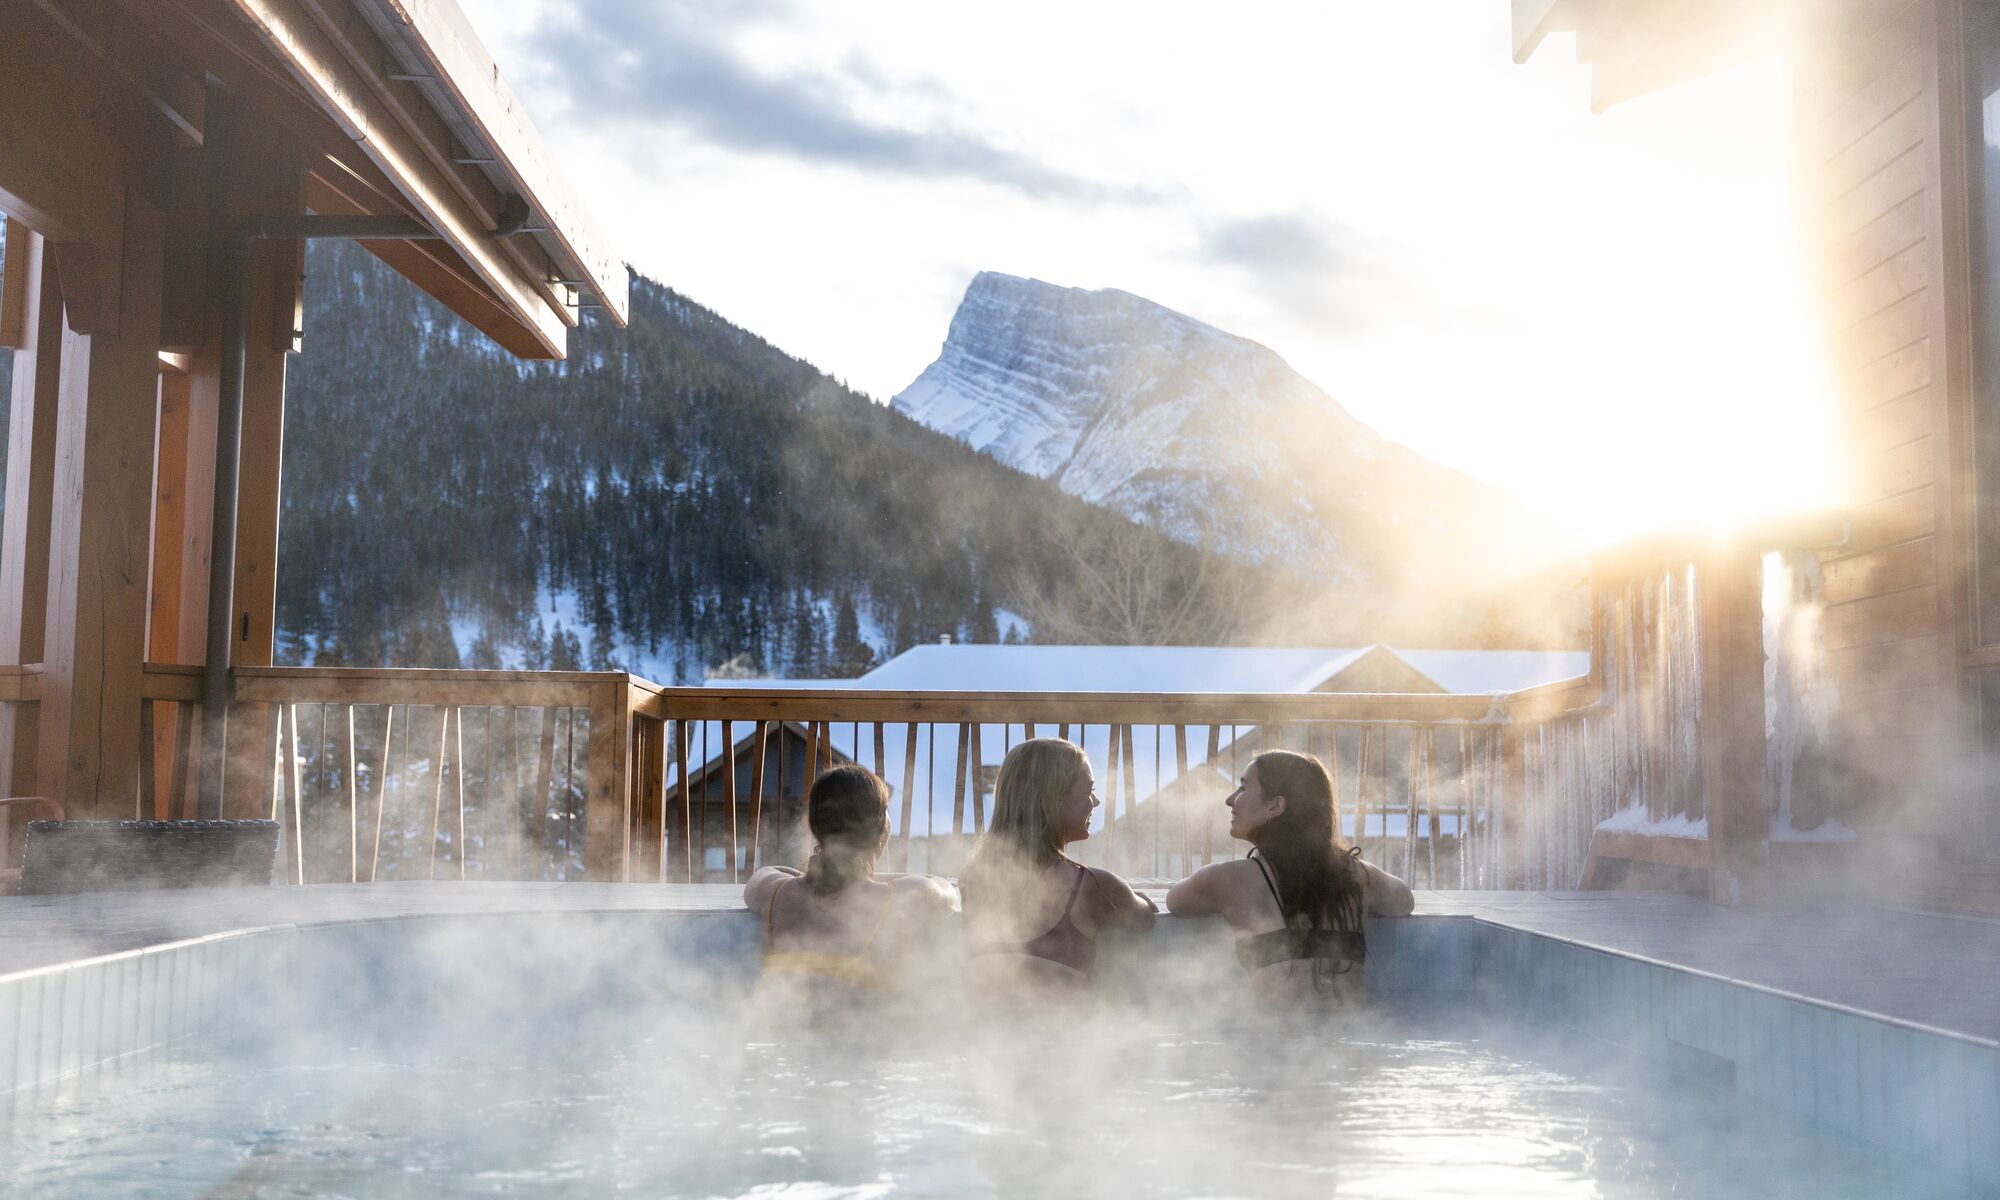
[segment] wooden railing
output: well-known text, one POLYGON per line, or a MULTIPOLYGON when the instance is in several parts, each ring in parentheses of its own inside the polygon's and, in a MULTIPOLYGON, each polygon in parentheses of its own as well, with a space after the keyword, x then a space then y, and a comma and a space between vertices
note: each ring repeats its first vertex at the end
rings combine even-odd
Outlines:
MULTIPOLYGON (((1591 675, 1506 696, 862 692, 848 689, 668 688, 622 673, 315 668, 238 668, 227 736, 222 815, 279 818, 285 825, 285 878, 298 882, 449 878, 733 881, 763 862, 799 863, 809 850, 802 792, 815 767, 851 759, 879 771, 895 790, 893 866, 953 873, 987 823, 994 768, 1015 739, 1051 733, 1077 740, 1092 758, 1104 807, 1100 832, 1080 853, 1136 876, 1172 877, 1239 850, 1226 839, 1221 802, 1248 756, 1269 745, 1309 750, 1333 766, 1346 831, 1372 859, 1424 886, 1573 888, 1606 824, 1635 836, 1704 841, 1715 894, 1734 895, 1733 877, 1769 835, 1758 547, 1827 537, 1817 526, 1717 544, 1660 538, 1593 560, 1591 675)), ((138 703, 139 762, 85 805, 88 815, 197 816, 200 667, 147 664, 138 703)), ((45 680, 36 666, 0 667, 0 718, 31 731, 45 680)))
POLYGON ((664 691, 660 701, 691 744, 747 748, 735 771, 674 773, 689 784, 666 799, 674 826, 667 839, 671 877, 724 879, 758 861, 795 861, 804 848, 797 808, 763 799, 755 766, 762 761, 767 783, 775 760, 744 739, 768 743, 777 731, 805 746, 806 761, 850 758, 880 773, 894 787, 892 864, 910 869, 954 874, 989 819, 994 772, 1012 743, 1033 736, 1061 736, 1079 744, 1091 759, 1102 804, 1096 836, 1071 850, 1082 859, 1141 877, 1174 877, 1243 849, 1228 840, 1223 800, 1254 753, 1279 746, 1314 753, 1333 766, 1349 836, 1361 836, 1368 854, 1433 886, 1498 886, 1505 860, 1495 698, 1445 695, 972 694, 718 688, 664 691))
MULTIPOLYGON (((801 863, 809 851, 803 791, 812 774, 834 761, 856 761, 880 773, 893 788, 890 867, 954 874, 989 820, 996 765, 1016 740, 1053 734, 1077 742, 1091 758, 1103 807, 1095 834, 1078 856, 1136 877, 1173 878, 1244 849, 1228 838, 1223 800, 1251 755, 1274 746, 1312 752, 1332 766, 1345 832, 1373 860, 1425 887, 1518 887, 1558 860, 1538 843, 1587 841, 1589 805, 1547 808, 1562 795, 1549 745, 1602 709, 1587 679, 1509 696, 875 692, 844 689, 665 688, 626 674, 246 667, 239 671, 228 739, 225 815, 273 817, 285 826, 283 878, 295 882, 489 878, 731 882, 763 863, 801 863)), ((198 677, 192 668, 152 667, 143 701, 149 747, 136 810, 149 815, 191 816, 198 677)))

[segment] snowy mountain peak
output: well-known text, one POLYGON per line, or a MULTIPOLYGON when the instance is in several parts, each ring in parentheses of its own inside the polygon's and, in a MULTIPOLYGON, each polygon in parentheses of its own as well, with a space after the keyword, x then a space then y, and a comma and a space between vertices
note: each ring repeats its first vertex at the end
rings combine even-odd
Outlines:
POLYGON ((1448 564, 1461 571, 1541 537, 1543 531, 1511 498, 1387 441, 1268 348, 1128 292, 1074 288, 984 271, 971 280, 939 355, 892 403, 908 416, 1025 472, 1056 479, 1065 491, 1160 527, 1180 539, 1292 564, 1314 578, 1359 582, 1411 578, 1416 563, 1448 564))

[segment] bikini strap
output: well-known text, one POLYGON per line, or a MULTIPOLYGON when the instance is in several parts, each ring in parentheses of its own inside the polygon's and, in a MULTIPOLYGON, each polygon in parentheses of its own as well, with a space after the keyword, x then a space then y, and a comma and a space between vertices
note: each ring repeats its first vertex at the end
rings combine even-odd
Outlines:
POLYGON ((1282 917, 1284 913, 1283 901, 1275 883, 1274 876, 1260 855, 1254 851, 1248 856, 1250 861, 1256 863, 1269 889, 1282 917))
POLYGON ((1069 917, 1082 885, 1089 872, 1082 864, 1077 864, 1077 875, 1063 911, 1063 918, 1069 917))

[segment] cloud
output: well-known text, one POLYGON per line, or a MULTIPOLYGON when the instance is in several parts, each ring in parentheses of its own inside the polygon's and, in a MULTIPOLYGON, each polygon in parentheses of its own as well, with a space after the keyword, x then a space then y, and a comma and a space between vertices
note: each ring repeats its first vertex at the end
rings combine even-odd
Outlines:
POLYGON ((636 5, 627 0, 577 0, 564 17, 546 18, 536 35, 559 90, 565 94, 573 119, 663 124, 733 151, 768 154, 914 178, 968 178, 1036 197, 1137 202, 1153 199, 1148 191, 1084 178, 950 124, 912 129, 867 118, 856 111, 855 99, 916 102, 931 109, 949 101, 949 92, 937 83, 894 84, 860 56, 849 55, 837 73, 789 71, 781 75, 762 71, 730 42, 732 29, 787 13, 783 0, 737 4, 703 0, 636 5))
POLYGON ((1376 323, 1393 310, 1406 313, 1422 303, 1421 291, 1406 277, 1392 248, 1381 240, 1306 213, 1271 213, 1209 222, 1201 227, 1193 255, 1207 264, 1239 270, 1274 303, 1323 326, 1357 329, 1376 323))

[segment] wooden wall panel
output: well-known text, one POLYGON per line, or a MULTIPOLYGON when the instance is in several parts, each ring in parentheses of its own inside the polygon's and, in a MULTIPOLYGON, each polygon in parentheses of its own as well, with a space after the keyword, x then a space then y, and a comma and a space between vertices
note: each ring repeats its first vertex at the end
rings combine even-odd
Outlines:
POLYGON ((1847 420, 1850 447, 1860 454, 1886 451, 1930 435, 1935 431, 1934 409, 1937 402, 1926 387, 1855 413, 1847 420))
POLYGON ((1827 286, 1836 287, 1850 282, 1892 257, 1925 242, 1930 222, 1922 193, 1913 193, 1845 237, 1829 240, 1820 255, 1820 273, 1827 286))
POLYGON ((1825 609, 1822 624, 1824 643, 1830 650, 1924 637, 1934 633, 1938 601, 1936 584, 1928 584, 1829 606, 1825 609))
POLYGON ((1822 562, 1823 598, 1828 605, 1842 604, 1933 583, 1938 579, 1935 538, 1926 536, 1870 551, 1827 559, 1822 562))
POLYGON ((1959 711, 1952 647, 1957 606, 1952 579, 1949 460, 1952 447, 1948 353, 1954 346, 1944 298, 1950 275, 1944 218, 1943 76, 1938 30, 1942 0, 1832 0, 1820 10, 1821 26, 1792 64, 1798 129, 1797 189, 1821 303, 1850 495, 1849 543, 1822 557, 1823 639, 1840 704, 1836 742, 1860 777, 1876 781, 1853 798, 1863 828, 1886 828, 1906 807, 1936 813, 1943 790, 1924 782, 1949 751, 1959 711))

